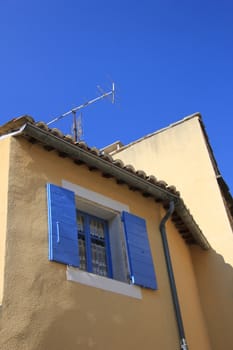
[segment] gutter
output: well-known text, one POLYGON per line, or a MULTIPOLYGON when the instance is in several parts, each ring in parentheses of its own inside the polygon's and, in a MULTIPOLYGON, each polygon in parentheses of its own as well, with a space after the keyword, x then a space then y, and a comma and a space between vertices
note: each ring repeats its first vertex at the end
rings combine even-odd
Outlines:
POLYGON ((75 160, 76 159, 85 163, 89 166, 98 169, 104 173, 109 175, 126 184, 133 188, 135 188, 163 202, 167 203, 171 201, 175 202, 175 209, 178 215, 180 216, 187 227, 192 234, 198 244, 204 249, 208 249, 211 247, 182 200, 178 195, 171 193, 155 184, 153 184, 142 178, 118 166, 113 163, 102 158, 92 153, 54 135, 49 132, 39 128, 29 122, 24 125, 23 131, 19 132, 18 135, 27 136, 31 137, 44 144, 53 148, 59 152, 66 154, 75 160))
POLYGON ((189 211, 185 205, 183 200, 181 199, 183 198, 179 198, 179 200, 175 205, 175 210, 180 217, 182 218, 183 222, 188 228, 197 242, 198 242, 203 249, 207 250, 211 247, 208 241, 202 232, 192 216, 189 211))
POLYGON ((171 291, 174 308, 176 317, 177 325, 179 333, 180 345, 180 349, 184 350, 188 350, 187 342, 186 341, 185 334, 182 317, 179 302, 177 292, 174 275, 169 249, 167 238, 165 225, 168 220, 172 215, 175 209, 175 205, 173 201, 171 201, 167 212, 161 221, 160 226, 160 230, 163 244, 164 252, 167 268, 169 280, 171 291))
POLYGON ((19 127, 21 128, 17 130, 7 134, 2 134, 4 135, 0 136, 0 140, 6 139, 7 138, 11 136, 15 136, 16 135, 21 134, 26 127, 27 124, 25 124, 21 127, 19 127))

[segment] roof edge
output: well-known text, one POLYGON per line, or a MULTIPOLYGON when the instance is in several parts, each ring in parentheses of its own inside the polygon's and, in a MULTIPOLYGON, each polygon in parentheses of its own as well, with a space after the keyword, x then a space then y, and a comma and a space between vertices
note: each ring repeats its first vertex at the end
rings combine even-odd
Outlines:
POLYGON ((166 190, 122 168, 92 153, 56 136, 31 124, 27 124, 22 133, 27 135, 49 146, 55 148, 58 152, 67 153, 71 158, 76 159, 85 163, 89 166, 98 168, 101 172, 106 173, 111 175, 118 180, 129 185, 130 187, 135 188, 160 200, 167 203, 174 200, 176 211, 180 216, 189 229, 196 241, 202 248, 206 250, 210 248, 210 245, 182 200, 178 195, 173 194, 166 190))
POLYGON ((138 143, 155 135, 165 131, 174 127, 187 121, 188 120, 195 118, 198 118, 201 122, 202 120, 202 116, 200 112, 197 112, 187 116, 182 119, 167 126, 161 129, 157 130, 138 139, 133 141, 126 145, 123 145, 124 144, 120 141, 117 141, 112 144, 111 146, 115 144, 120 143, 124 146, 121 147, 116 149, 116 150, 108 152, 109 146, 104 147, 103 146, 102 151, 111 154, 109 155, 114 155, 138 143))
POLYGON ((101 157, 75 145, 54 135, 49 132, 39 128, 31 124, 27 124, 22 133, 27 135, 61 152, 66 153, 74 159, 82 161, 92 167, 96 167, 100 170, 111 175, 119 180, 126 181, 124 182, 128 183, 133 186, 140 186, 143 191, 147 192, 150 188, 152 193, 160 199, 166 201, 171 199, 176 201, 179 197, 179 196, 171 193, 167 190, 160 187, 155 184, 150 183, 146 180, 130 172, 125 169, 118 166, 101 157))

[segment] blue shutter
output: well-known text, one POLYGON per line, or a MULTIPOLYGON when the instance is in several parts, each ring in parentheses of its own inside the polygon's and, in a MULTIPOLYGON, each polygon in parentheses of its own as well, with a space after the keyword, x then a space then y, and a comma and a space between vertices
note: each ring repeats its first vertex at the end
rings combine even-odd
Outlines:
POLYGON ((157 286, 154 268, 147 233, 145 220, 141 218, 131 214, 127 212, 122 212, 122 220, 123 220, 127 244, 129 261, 131 273, 131 279, 133 283, 138 285, 152 289, 157 289, 157 286))
POLYGON ((73 192, 63 188, 56 186, 52 184, 47 184, 48 213, 49 239, 49 260, 51 260, 70 265, 77 267, 80 265, 78 250, 77 225, 76 218, 75 196, 73 192))

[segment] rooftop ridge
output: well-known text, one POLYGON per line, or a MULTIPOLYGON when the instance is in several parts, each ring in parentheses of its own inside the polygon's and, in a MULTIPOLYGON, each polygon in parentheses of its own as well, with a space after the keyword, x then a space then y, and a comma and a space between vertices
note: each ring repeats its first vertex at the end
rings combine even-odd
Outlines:
MULTIPOLYGON (((155 135, 165 131, 185 122, 186 121, 192 119, 196 117, 200 119, 198 120, 202 120, 202 117, 200 112, 197 112, 187 116, 182 119, 167 126, 161 129, 157 130, 142 137, 129 143, 126 145, 124 145, 120 148, 109 153, 114 154, 115 154, 121 151, 122 150, 129 148, 129 147, 155 135)), ((102 151, 107 151, 110 145, 107 146, 102 148, 102 151)), ((111 146, 118 142, 122 143, 120 141, 116 141, 116 142, 111 144, 111 146)))

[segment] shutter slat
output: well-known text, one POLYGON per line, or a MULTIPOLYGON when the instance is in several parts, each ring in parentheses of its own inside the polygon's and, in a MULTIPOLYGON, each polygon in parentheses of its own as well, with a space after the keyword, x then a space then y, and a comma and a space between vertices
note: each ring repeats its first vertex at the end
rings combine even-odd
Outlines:
POLYGON ((144 219, 134 215, 127 212, 122 212, 122 218, 124 225, 125 232, 128 251, 128 254, 131 272, 131 278, 134 283, 141 286, 152 289, 157 289, 157 285, 154 268, 148 237, 146 227, 146 223, 144 219))
POLYGON ((80 264, 78 250, 77 227, 76 217, 75 196, 73 192, 63 188, 56 186, 52 184, 47 184, 48 212, 49 236, 49 260, 56 261, 61 263, 78 267, 80 264))

